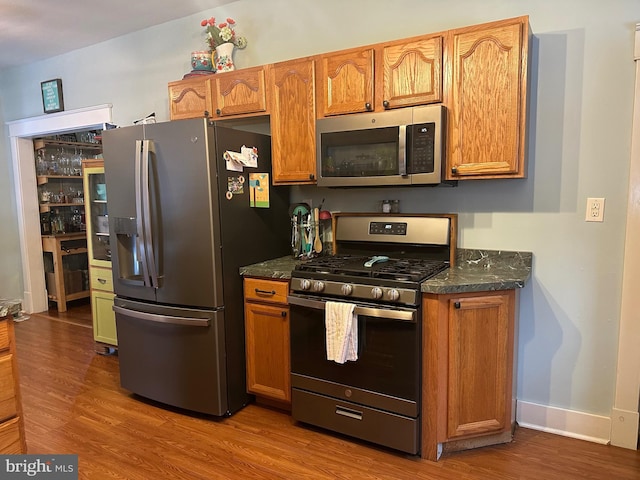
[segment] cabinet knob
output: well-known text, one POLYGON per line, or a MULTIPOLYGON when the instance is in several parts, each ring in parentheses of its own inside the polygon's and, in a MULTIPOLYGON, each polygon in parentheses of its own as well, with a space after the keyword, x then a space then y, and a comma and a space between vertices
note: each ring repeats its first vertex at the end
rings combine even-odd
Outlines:
POLYGON ((204 117, 207 118, 211 115, 210 114, 209 111, 205 110, 204 113, 204 117))
POLYGON ((367 103, 369 102, 365 103, 365 108, 367 111, 371 111, 372 110, 372 106, 371 103, 367 103))
POLYGON ((310 175, 309 173, 309 178, 310 180, 314 180, 315 178, 315 176, 312 172, 310 175))
POLYGON ((281 317, 283 317, 283 318, 287 316, 287 312, 286 311, 282 311, 281 313, 281 317))
POLYGON ((221 111, 220 109, 216 109, 216 113, 219 117, 221 115, 221 111))
POLYGON ((388 100, 384 100, 382 103, 384 108, 386 109, 389 108, 389 104, 390 105, 388 100))
POLYGON ((457 167, 452 167, 451 169, 451 173, 455 175, 459 172, 457 172, 457 167))
POLYGON ((461 308, 461 306, 460 302, 454 302, 454 308, 459 309, 461 308))

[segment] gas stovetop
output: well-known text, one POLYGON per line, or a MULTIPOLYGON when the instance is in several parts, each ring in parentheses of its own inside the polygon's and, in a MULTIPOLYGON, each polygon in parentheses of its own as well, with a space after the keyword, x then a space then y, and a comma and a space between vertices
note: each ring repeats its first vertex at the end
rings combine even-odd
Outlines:
POLYGON ((414 258, 390 258, 383 255, 368 256, 360 255, 333 255, 314 259, 298 265, 295 270, 300 273, 313 272, 315 278, 321 277, 338 280, 345 276, 358 277, 365 277, 389 280, 397 282, 422 282, 449 267, 448 262, 443 261, 414 258))
POLYGON ((356 300, 387 304, 399 304, 415 306, 419 304, 421 283, 449 267, 455 254, 456 222, 457 217, 453 214, 432 215, 339 213, 334 216, 334 242, 335 254, 311 259, 296 266, 291 276, 291 289, 293 294, 349 301, 356 300))
POLYGON ((390 304, 418 305, 420 296, 420 283, 425 280, 448 268, 449 264, 445 261, 410 258, 388 258, 381 256, 335 255, 313 259, 297 266, 292 273, 291 282, 292 292, 303 295, 319 296, 340 301, 367 301, 390 304))

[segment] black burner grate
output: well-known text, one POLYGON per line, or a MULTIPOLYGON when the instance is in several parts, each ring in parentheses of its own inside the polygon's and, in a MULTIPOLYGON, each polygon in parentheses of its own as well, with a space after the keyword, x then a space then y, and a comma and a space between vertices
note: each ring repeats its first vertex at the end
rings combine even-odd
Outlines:
POLYGON ((448 268, 448 263, 440 260, 433 260, 414 258, 391 258, 387 261, 377 262, 370 267, 364 266, 367 261, 371 260, 370 256, 335 255, 333 256, 319 257, 298 265, 295 269, 300 272, 313 272, 319 274, 326 274, 328 280, 332 276, 341 276, 346 275, 360 277, 368 277, 398 281, 406 281, 417 282, 425 280, 448 268))

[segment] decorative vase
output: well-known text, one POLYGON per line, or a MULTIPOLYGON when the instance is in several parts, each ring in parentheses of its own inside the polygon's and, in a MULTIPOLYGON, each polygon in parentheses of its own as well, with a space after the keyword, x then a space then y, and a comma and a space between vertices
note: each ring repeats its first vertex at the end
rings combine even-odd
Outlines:
POLYGON ((213 71, 212 52, 210 51, 192 51, 191 54, 191 62, 192 70, 197 71, 213 71))
POLYGON ((235 46, 233 43, 223 43, 216 47, 215 51, 216 53, 215 59, 216 69, 218 72, 222 72, 235 70, 235 66, 233 62, 233 57, 232 57, 235 46))

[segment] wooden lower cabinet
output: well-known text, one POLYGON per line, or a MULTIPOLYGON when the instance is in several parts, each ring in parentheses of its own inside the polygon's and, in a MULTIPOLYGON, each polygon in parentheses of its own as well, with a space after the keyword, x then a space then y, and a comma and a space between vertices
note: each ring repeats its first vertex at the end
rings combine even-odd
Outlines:
POLYGON ((0 454, 21 454, 27 452, 24 431, 24 424, 19 386, 15 345, 15 339, 12 321, 10 317, 0 318, 0 454))
POLYGON ((424 320, 423 336, 424 356, 423 360, 422 437, 422 457, 434 460, 438 458, 438 444, 443 444, 443 451, 454 450, 510 441, 515 419, 515 367, 516 317, 518 298, 516 290, 437 295, 425 294, 423 298, 424 320))
POLYGON ((97 290, 93 290, 91 296, 92 313, 94 333, 94 339, 97 343, 96 350, 100 352, 109 346, 117 347, 117 338, 115 316, 113 308, 115 293, 97 290))
POLYGON ((247 377, 247 391, 257 396, 257 400, 265 400, 283 408, 290 408, 291 398, 290 369, 289 308, 286 300, 290 282, 252 278, 244 278, 244 300, 247 377))

